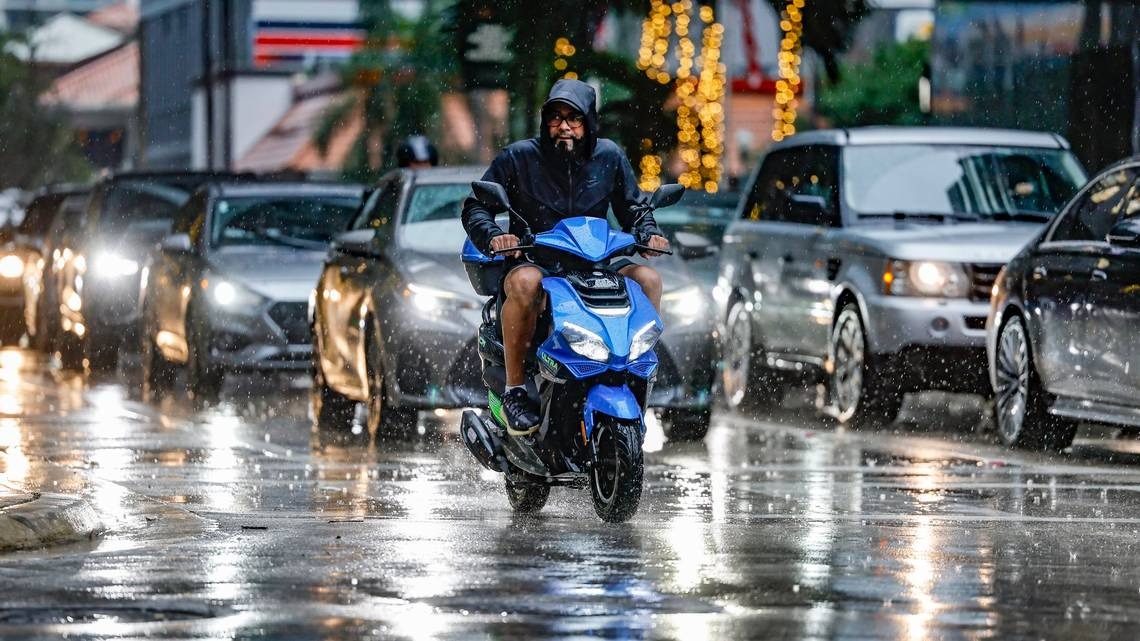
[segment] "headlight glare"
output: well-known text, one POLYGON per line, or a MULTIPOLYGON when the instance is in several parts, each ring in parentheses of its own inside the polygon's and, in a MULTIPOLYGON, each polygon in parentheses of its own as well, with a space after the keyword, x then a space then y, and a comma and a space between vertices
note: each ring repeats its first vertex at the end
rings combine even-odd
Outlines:
POLYGON ((884 290, 887 294, 901 296, 939 297, 950 298, 963 298, 969 294, 970 280, 965 268, 960 264, 938 261, 911 261, 891 260, 888 264, 883 276, 884 290))
POLYGON ((450 309, 471 309, 478 308, 477 304, 460 297, 455 293, 415 283, 409 283, 403 291, 404 297, 409 301, 414 309, 422 314, 429 316, 437 316, 450 309))
POLYGON ((134 275, 138 272, 139 268, 138 262, 124 257, 112 252, 104 252, 95 256, 94 266, 94 270, 97 275, 107 277, 122 277, 134 275))
POLYGON ((202 280, 201 285, 207 291, 210 301, 220 307, 236 310, 247 310, 259 307, 264 300, 261 296, 242 284, 220 278, 215 275, 202 280))
POLYGON ((661 334, 661 329, 655 321, 649 323, 643 327, 634 335, 630 349, 629 360, 635 360, 643 355, 654 347, 661 334))
POLYGON ((567 342, 571 350, 580 355, 595 361, 605 362, 609 359, 610 351, 601 337, 593 332, 573 323, 567 322, 563 324, 562 335, 567 342))
POLYGON ((667 313, 686 325, 695 322, 704 311, 706 302, 702 293, 697 285, 690 285, 664 294, 661 299, 662 307, 667 313))
POLYGON ((24 269, 24 265, 23 261, 19 256, 13 255, 7 255, 0 259, 0 276, 11 279, 20 277, 23 273, 24 269))

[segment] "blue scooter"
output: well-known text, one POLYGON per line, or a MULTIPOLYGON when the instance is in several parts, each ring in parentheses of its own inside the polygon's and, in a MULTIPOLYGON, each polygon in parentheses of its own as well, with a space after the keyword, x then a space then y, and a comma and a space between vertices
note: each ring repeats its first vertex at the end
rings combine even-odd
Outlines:
MULTIPOLYGON (((505 474, 508 499, 517 512, 537 512, 546 504, 551 486, 590 487, 597 516, 608 522, 624 522, 636 513, 642 490, 642 447, 645 431, 643 415, 658 360, 653 348, 665 326, 639 285, 608 267, 611 259, 653 249, 637 243, 632 234, 613 230, 605 218, 578 217, 561 220, 551 231, 522 237, 518 249, 550 274, 541 283, 549 298, 532 343, 539 346, 526 358, 527 389, 540 408, 541 428, 531 437, 507 437, 501 404, 506 382, 502 340, 497 316, 502 303, 499 291, 505 265, 502 256, 485 256, 468 239, 461 258, 477 294, 493 297, 485 304, 478 339, 484 383, 488 391, 489 417, 467 409, 461 419, 461 439, 477 460, 488 469, 505 474)), ((472 184, 475 197, 492 212, 516 215, 501 184, 479 181, 472 184)), ((680 185, 664 185, 641 208, 641 215, 677 203, 685 189, 680 185)))

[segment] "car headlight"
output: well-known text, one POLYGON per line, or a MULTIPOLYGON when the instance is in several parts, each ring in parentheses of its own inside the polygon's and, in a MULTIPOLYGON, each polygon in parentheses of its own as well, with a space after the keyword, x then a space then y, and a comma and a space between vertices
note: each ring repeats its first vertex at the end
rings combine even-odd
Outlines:
POLYGON ((697 285, 691 285, 664 294, 661 300, 662 308, 666 313, 675 318, 682 324, 687 325, 696 321, 704 312, 706 305, 705 297, 697 285))
POLYGON ((912 261, 890 260, 883 274, 884 292, 890 295, 959 298, 966 297, 970 289, 970 279, 964 267, 960 264, 937 261, 912 261))
POLYGON ((595 361, 605 362, 609 359, 610 351, 604 341, 599 335, 573 323, 565 322, 561 332, 563 337, 567 342, 571 350, 580 355, 595 361))
POLYGON ((414 283, 406 285, 403 292, 404 296, 415 310, 427 316, 438 316, 450 310, 465 309, 474 309, 479 308, 477 304, 461 297, 455 293, 414 283))
POLYGON ((126 258, 118 254, 111 252, 104 252, 95 255, 93 263, 93 270, 96 275, 102 277, 124 277, 133 275, 137 273, 139 269, 139 265, 137 261, 126 258))
POLYGON ((629 360, 635 360, 653 348, 661 334, 661 330, 656 321, 649 323, 643 327, 634 335, 630 349, 629 360))
POLYGON ((23 273, 24 269, 24 262, 19 256, 13 255, 7 255, 0 259, 0 276, 11 279, 20 277, 23 273))
POLYGON ((234 309, 248 309, 260 306, 263 300, 261 296, 241 284, 215 277, 203 279, 200 284, 208 293, 209 300, 217 306, 234 309))

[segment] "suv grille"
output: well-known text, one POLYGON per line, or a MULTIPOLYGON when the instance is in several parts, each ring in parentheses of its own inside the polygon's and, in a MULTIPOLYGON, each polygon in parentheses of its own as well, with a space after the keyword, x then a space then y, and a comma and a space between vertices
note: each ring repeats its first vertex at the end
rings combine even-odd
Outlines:
POLYGON ((1002 264, 969 264, 968 269, 971 282, 970 299, 974 301, 990 301, 993 286, 996 281, 997 276, 1003 266, 1002 264))
POLYGON ((279 302, 270 307, 268 314, 270 318, 282 331, 289 344, 309 344, 311 339, 307 316, 308 311, 306 302, 279 302))

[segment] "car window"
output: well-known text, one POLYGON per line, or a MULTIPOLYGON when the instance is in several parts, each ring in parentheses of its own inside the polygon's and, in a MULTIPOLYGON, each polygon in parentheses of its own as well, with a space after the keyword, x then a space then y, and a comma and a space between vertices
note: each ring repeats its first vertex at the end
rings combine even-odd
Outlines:
POLYGON ((1058 212, 1086 180, 1084 171, 1071 153, 1065 150, 954 145, 908 144, 849 146, 843 152, 843 196, 848 207, 861 215, 927 214, 967 214, 981 219, 1006 214, 1039 214, 1044 221, 1058 212))
POLYGON ((20 233, 32 236, 42 236, 47 230, 55 214, 65 197, 60 194, 47 194, 36 198, 28 206, 22 219, 17 228, 20 233))
POLYGON ((829 214, 834 216, 837 211, 837 153, 833 146, 811 145, 776 151, 766 157, 743 209, 743 219, 812 224, 823 224, 827 221, 807 220, 794 220, 788 205, 790 195, 822 196, 828 204, 829 214))
POLYGON ((214 247, 231 246, 282 246, 303 249, 319 249, 325 247, 359 207, 359 199, 342 195, 272 195, 220 197, 214 202, 209 244, 214 247))
POLYGON ((459 253, 466 235, 461 219, 463 202, 471 193, 470 183, 443 184, 419 185, 412 191, 403 221, 399 228, 399 242, 401 246, 418 251, 434 253, 459 253))
POLYGON ((102 194, 101 198, 93 199, 90 212, 95 216, 94 221, 102 231, 117 231, 138 223, 168 221, 173 218, 175 211, 189 198, 189 191, 155 182, 137 181, 112 182, 102 194))
POLYGON ((1129 209, 1134 216, 1140 208, 1134 189, 1138 172, 1134 169, 1120 169, 1106 174, 1098 178, 1067 211, 1051 232, 1050 240, 1056 242, 1079 241, 1103 241, 1114 223, 1123 212, 1126 216, 1129 209))

